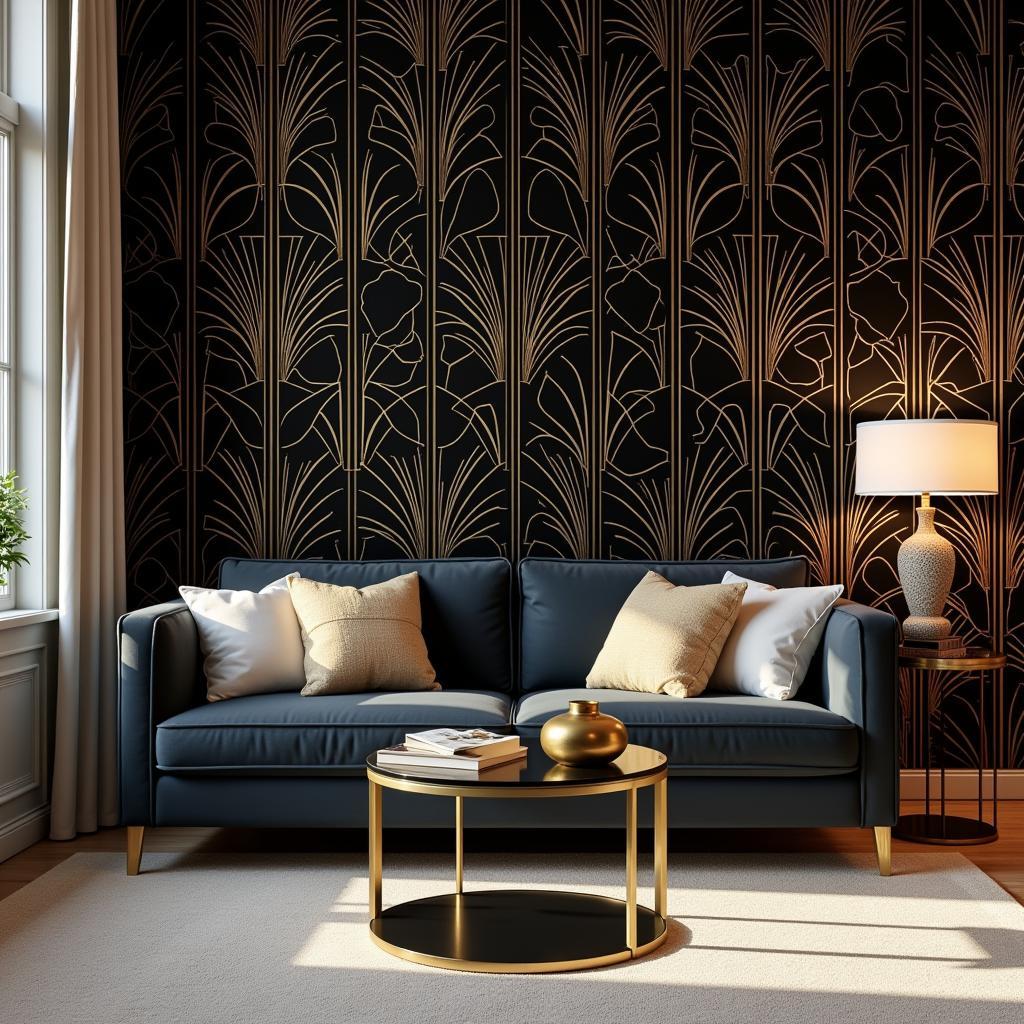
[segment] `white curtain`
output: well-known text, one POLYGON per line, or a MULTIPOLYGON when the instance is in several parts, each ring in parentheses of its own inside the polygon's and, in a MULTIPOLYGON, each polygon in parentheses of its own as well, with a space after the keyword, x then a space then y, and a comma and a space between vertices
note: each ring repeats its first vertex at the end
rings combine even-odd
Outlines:
POLYGON ((68 152, 59 561, 59 653, 55 757, 50 835, 57 840, 117 823, 116 706, 117 658, 115 623, 125 604, 122 389, 120 183, 118 134, 116 0, 75 0, 72 13, 70 117, 68 152))

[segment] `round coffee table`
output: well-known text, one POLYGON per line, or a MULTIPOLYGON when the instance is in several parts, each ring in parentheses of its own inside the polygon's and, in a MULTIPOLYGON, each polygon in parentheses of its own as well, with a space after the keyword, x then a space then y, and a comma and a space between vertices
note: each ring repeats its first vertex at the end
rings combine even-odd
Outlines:
POLYGON ((667 761, 663 753, 632 744, 611 765, 593 769, 573 769, 555 763, 545 755, 538 740, 523 739, 529 751, 526 761, 502 766, 463 778, 424 770, 376 765, 376 754, 366 759, 369 794, 369 887, 370 935, 376 944, 395 956, 429 966, 492 973, 542 973, 598 967, 645 955, 664 942, 667 932, 667 761), (623 792, 625 796, 626 854, 626 900, 583 893, 528 889, 520 890, 463 891, 463 824, 465 799, 573 798, 623 792), (382 908, 382 792, 384 788, 429 796, 455 799, 455 892, 382 908), (654 910, 637 905, 637 852, 638 790, 654 787, 654 910))

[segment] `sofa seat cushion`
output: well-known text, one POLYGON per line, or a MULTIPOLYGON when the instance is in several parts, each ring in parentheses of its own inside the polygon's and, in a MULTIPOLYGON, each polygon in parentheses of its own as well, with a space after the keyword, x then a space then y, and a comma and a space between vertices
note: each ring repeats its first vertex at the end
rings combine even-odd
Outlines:
POLYGON ((860 742, 855 724, 819 706, 797 700, 781 701, 755 696, 710 692, 691 698, 604 689, 571 689, 534 692, 521 699, 514 720, 518 731, 524 736, 537 736, 545 720, 566 710, 570 700, 598 700, 602 711, 621 719, 628 728, 631 742, 664 751, 674 774, 805 776, 839 774, 857 769, 860 742))
POLYGON ((201 772, 244 771, 266 773, 362 770, 366 756, 377 749, 402 741, 407 731, 446 726, 493 728, 508 725, 511 711, 510 696, 498 692, 445 690, 409 692, 378 692, 301 697, 298 693, 259 694, 192 708, 159 724, 156 731, 156 763, 159 770, 171 772, 201 772))

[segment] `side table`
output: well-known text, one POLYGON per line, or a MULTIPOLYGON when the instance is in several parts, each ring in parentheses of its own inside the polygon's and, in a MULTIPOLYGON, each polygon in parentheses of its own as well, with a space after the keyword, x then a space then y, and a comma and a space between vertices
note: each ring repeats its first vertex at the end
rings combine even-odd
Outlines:
POLYGON ((911 671, 912 701, 922 710, 925 734, 925 813, 901 815, 893 831, 893 836, 914 842, 943 845, 975 845, 993 842, 998 836, 997 814, 998 810, 997 771, 998 749, 998 718, 1006 658, 1003 653, 981 648, 968 648, 966 655, 958 657, 924 657, 899 655, 899 668, 911 671), (946 777, 946 748, 945 681, 940 679, 937 687, 938 735, 939 744, 938 759, 939 782, 938 813, 933 813, 932 776, 931 683, 938 675, 950 673, 976 673, 979 689, 977 818, 947 814, 946 777), (988 766, 992 773, 991 822, 985 819, 984 774, 988 766), (990 728, 986 720, 986 686, 989 690, 990 728))

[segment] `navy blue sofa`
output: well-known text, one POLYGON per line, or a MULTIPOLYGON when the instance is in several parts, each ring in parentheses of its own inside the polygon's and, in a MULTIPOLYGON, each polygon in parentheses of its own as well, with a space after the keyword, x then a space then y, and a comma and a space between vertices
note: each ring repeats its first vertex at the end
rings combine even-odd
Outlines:
MULTIPOLYGON (((632 741, 661 749, 670 759, 669 820, 672 827, 874 826, 882 844, 897 816, 896 620, 882 611, 843 601, 831 612, 818 653, 797 700, 785 701, 710 692, 692 699, 619 691, 585 691, 585 678, 620 606, 645 571, 653 569, 679 585, 719 582, 725 568, 779 587, 805 585, 808 565, 801 557, 753 561, 663 563, 526 558, 514 574, 507 560, 497 558, 418 561, 336 562, 227 559, 220 568, 220 587, 255 590, 295 569, 308 578, 362 587, 415 569, 420 575, 424 636, 443 690, 423 693, 369 693, 305 698, 292 691, 207 703, 197 635, 191 614, 180 600, 130 613, 120 620, 119 751, 122 819, 141 838, 141 826, 365 826, 367 811, 364 759, 369 752, 401 740, 406 730, 445 725, 486 727, 513 724, 523 735, 537 736, 543 723, 577 697, 599 697, 603 709, 625 721, 632 741)), ((579 800, 470 801, 465 826, 620 826, 621 813, 612 796, 579 800)), ((449 801, 425 800, 397 792, 388 794, 387 824, 419 828, 452 824, 449 801)))

